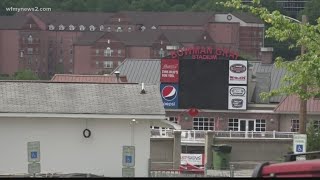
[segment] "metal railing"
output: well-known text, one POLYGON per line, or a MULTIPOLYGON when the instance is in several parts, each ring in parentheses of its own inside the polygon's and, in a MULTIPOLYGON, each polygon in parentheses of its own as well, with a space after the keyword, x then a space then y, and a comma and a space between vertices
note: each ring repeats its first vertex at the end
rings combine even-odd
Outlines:
MULTIPOLYGON (((259 132, 251 131, 213 131, 214 136, 220 138, 237 138, 244 139, 248 138, 255 139, 292 139, 294 134, 296 134, 296 132, 289 132, 267 131, 259 132)), ((204 141, 205 137, 205 132, 207 131, 199 130, 181 130, 181 139, 184 141, 204 141)), ((151 129, 151 137, 155 138, 158 137, 162 138, 169 137, 173 137, 173 130, 171 129, 151 129)))

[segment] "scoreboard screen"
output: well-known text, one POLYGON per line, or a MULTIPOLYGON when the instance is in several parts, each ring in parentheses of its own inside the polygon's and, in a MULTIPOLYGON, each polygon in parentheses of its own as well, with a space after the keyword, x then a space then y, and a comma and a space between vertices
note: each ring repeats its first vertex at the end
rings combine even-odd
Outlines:
POLYGON ((237 60, 238 54, 227 49, 215 49, 208 47, 206 48, 179 50, 166 57, 161 60, 161 84, 160 89, 165 108, 171 108, 188 109, 192 108, 218 110, 246 110, 247 102, 247 60, 237 60))

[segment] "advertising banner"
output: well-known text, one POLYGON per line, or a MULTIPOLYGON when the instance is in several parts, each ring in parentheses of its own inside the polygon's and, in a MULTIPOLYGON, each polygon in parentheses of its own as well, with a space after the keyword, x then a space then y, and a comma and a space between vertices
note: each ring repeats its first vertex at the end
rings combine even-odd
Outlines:
POLYGON ((247 61, 241 60, 230 60, 229 63, 229 84, 247 84, 247 69, 248 71, 247 63, 248 65, 247 61))
POLYGON ((176 84, 160 84, 160 91, 162 98, 164 106, 164 108, 178 108, 178 85, 176 84))
POLYGON ((237 110, 246 110, 247 102, 247 86, 229 86, 228 95, 228 109, 237 110))
POLYGON ((200 165, 200 166, 204 165, 204 154, 181 154, 181 165, 186 165, 187 163, 193 165, 200 165))
POLYGON ((160 78, 160 82, 165 83, 178 83, 179 79, 179 60, 177 59, 162 59, 161 62, 161 69, 160 78))

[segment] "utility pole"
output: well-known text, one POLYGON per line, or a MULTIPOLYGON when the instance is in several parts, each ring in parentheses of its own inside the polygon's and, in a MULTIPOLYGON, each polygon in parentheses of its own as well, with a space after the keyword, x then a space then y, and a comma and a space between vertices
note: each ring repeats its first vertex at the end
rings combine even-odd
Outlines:
MULTIPOLYGON (((306 134, 306 130, 307 112, 307 100, 302 100, 304 99, 300 98, 300 104, 299 121, 299 133, 302 134, 306 134)), ((304 25, 307 23, 307 19, 306 15, 302 15, 302 20, 301 24, 304 25)), ((305 47, 302 43, 301 48, 301 54, 302 56, 305 52, 305 47)), ((308 91, 307 86, 308 85, 303 84, 302 87, 305 92, 308 91)))

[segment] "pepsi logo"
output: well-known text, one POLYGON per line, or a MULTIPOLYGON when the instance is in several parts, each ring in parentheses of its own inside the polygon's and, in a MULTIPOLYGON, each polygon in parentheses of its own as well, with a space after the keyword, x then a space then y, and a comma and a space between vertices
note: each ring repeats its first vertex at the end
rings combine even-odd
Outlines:
POLYGON ((241 87, 232 87, 230 90, 230 95, 233 96, 244 96, 245 94, 245 89, 241 87))
POLYGON ((167 101, 173 101, 177 96, 177 91, 175 87, 170 85, 168 85, 164 87, 161 92, 162 98, 167 101))
POLYGON ((230 66, 230 71, 234 73, 241 73, 245 72, 247 68, 246 67, 245 65, 241 64, 234 64, 230 66))

